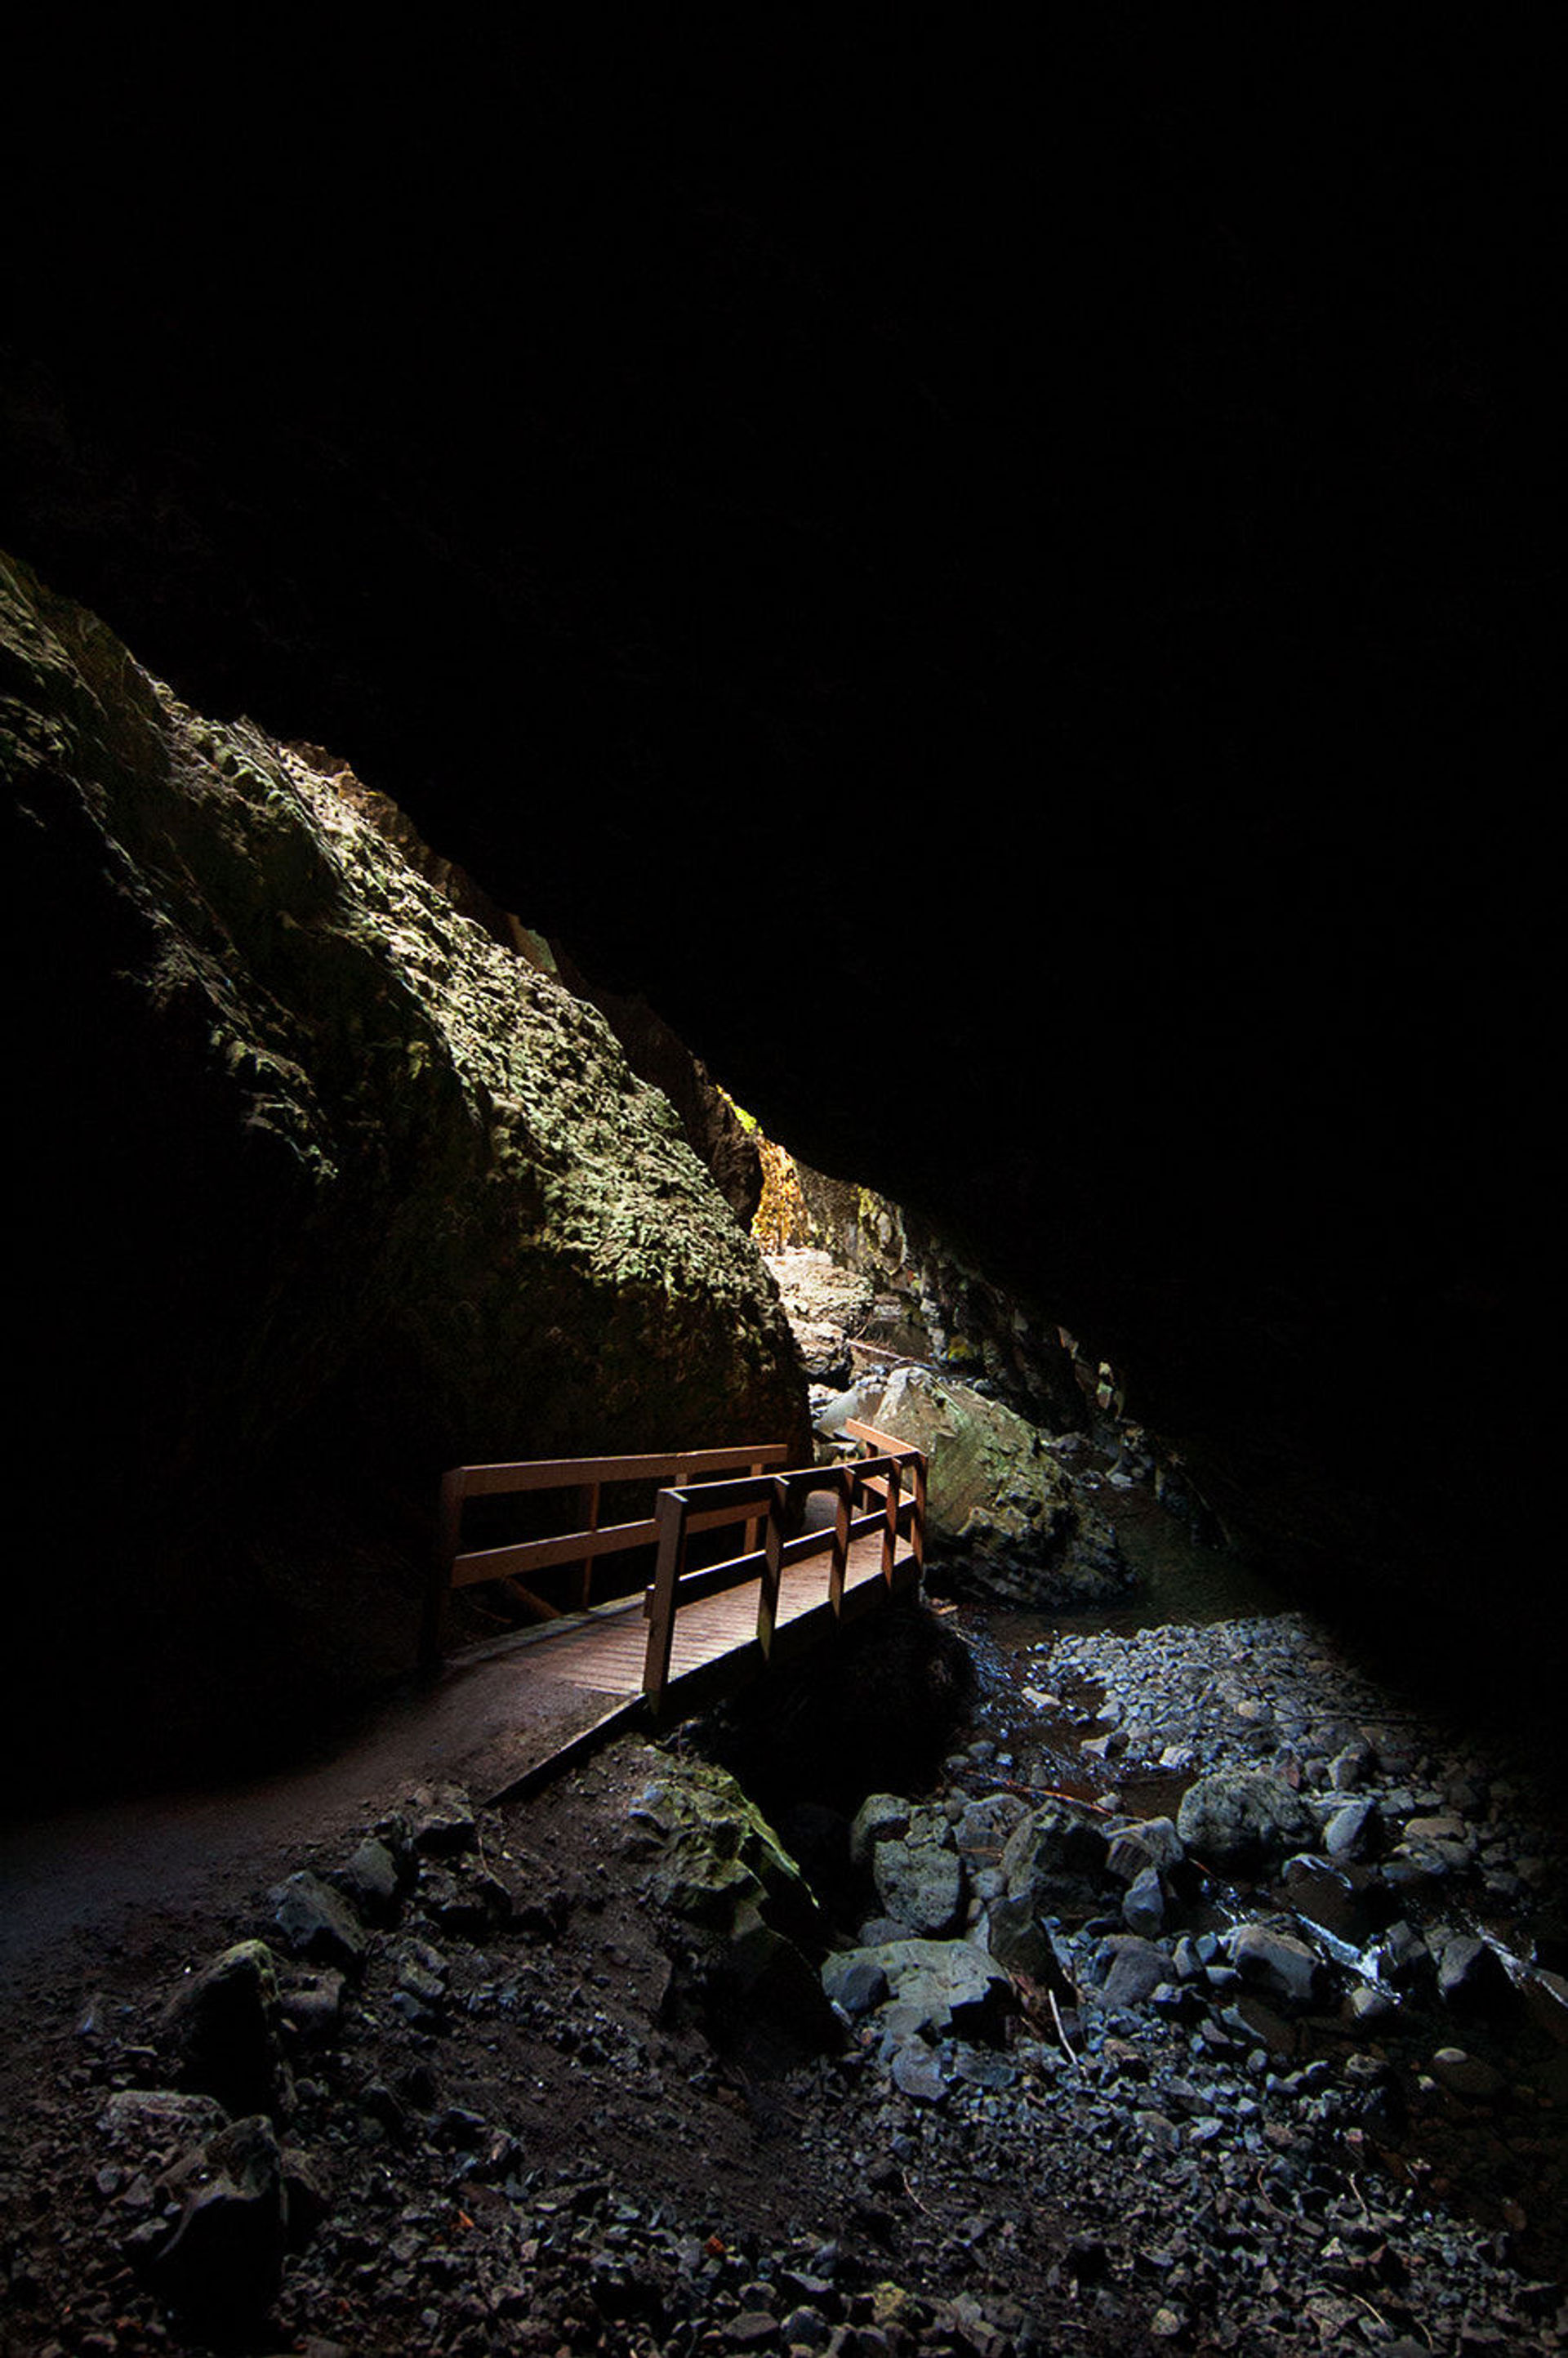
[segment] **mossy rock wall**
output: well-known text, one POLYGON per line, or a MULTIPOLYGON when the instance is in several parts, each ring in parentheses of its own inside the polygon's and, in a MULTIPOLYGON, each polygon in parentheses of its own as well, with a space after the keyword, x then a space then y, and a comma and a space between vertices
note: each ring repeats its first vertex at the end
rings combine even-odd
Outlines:
POLYGON ((26 1700, 72 1650, 46 1743, 51 1755, 184 1724, 255 1723, 312 1684, 341 1697, 411 1660, 435 1481, 449 1463, 769 1440, 808 1456, 804 1389, 773 1282, 657 1091, 637 1081, 601 1016, 460 914, 330 780, 336 765, 287 752, 249 723, 204 720, 140 669, 103 625, 0 559, 0 753, 11 786, 12 887, 25 932, 11 1060, 23 1186, 16 1294, 27 1390, 18 1440, 38 1530, 18 1563, 6 1646, 29 1762, 44 1771, 26 1700), (156 1708, 136 1666, 159 1664, 156 1708))

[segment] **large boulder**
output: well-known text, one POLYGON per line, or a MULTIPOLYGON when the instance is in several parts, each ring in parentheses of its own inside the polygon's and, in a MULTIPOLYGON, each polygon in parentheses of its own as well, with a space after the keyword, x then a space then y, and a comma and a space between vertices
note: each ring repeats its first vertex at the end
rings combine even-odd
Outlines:
POLYGON ((929 1456, 928 1538, 941 1563, 957 1572, 964 1585, 999 1600, 1045 1609, 1114 1598, 1132 1585, 1108 1526, 1077 1503, 1044 1432, 967 1384, 914 1367, 897 1368, 878 1399, 863 1410, 864 1420, 892 1436, 925 1451, 929 1456))
POLYGON ((1199 1779, 1183 1796, 1175 1823, 1182 1841, 1204 1864, 1246 1871, 1280 1858, 1288 1852, 1314 1848, 1319 1836, 1314 1814, 1284 1780, 1266 1771, 1227 1768, 1199 1779))
POLYGON ((836 2039, 834 2017, 803 1943, 820 1949, 823 1926, 811 1889, 770 1823, 727 1771, 710 1763, 671 1759, 662 1761, 630 1809, 632 1852, 647 1859, 642 1880, 648 1898, 676 1921, 676 1983, 704 2012, 709 2032, 726 2042, 823 2048, 836 2039))
POLYGON ((938 2039, 954 2034, 967 2039, 996 2039, 1017 2000, 1011 1980, 998 1961, 970 1941, 912 1938, 873 1944, 838 1953, 823 1969, 824 1986, 835 1992, 844 1989, 847 1977, 862 1968, 874 1984, 879 1976, 888 1994, 882 2002, 901 2036, 938 2039))
POLYGON ((1105 1821, 1094 1809, 1060 1796, 1046 1801, 1013 1828, 1004 1845, 1000 1865, 1007 1898, 1025 1901, 1040 1913, 1049 1913, 1061 1899, 1097 1885, 1106 1864, 1105 1821))
POLYGON ((281 745, 252 723, 205 720, 141 669, 103 625, 0 557, 0 761, 15 789, 11 890, 28 926, 12 1029, 12 1102, 26 1130, 28 1198, 13 1319, 28 1377, 18 1450, 48 1516, 48 1561, 69 1574, 18 1583, 5 1648, 18 1686, 4 1717, 47 1787, 77 1771, 89 1730, 117 1769, 193 1738, 274 1743, 283 1711, 338 1701, 409 1667, 438 1475, 449 1463, 765 1440, 809 1456, 805 1385, 771 1279, 657 1090, 639 1081, 600 1015, 458 909, 364 811, 341 763, 281 745), (36 1724, 23 1704, 52 1693, 49 1659, 69 1646, 78 1729, 54 1702, 36 1724), (142 1713, 138 1662, 158 1660, 160 1712, 142 1713))
POLYGON ((712 1763, 672 1758, 663 1759, 630 1808, 629 1818, 650 1860, 643 1880, 651 1899, 696 1925, 729 1931, 747 1909, 789 1934, 809 1939, 820 1929, 817 1908, 800 1869, 767 1820, 728 1771, 712 1763))

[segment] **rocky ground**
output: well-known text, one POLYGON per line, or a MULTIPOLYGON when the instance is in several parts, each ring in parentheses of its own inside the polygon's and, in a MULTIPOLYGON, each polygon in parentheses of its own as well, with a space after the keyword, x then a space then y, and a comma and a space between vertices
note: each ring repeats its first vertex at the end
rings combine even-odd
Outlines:
POLYGON ((6 1995, 0 2226, 5 2358, 168 2352, 667 2353, 821 2351, 849 2358, 1073 2350, 1549 2352, 1565 2346, 1562 2107, 1568 2094, 1559 1855, 1525 1783, 1398 1708, 1297 1616, 1058 1633, 957 1611, 980 1671, 969 1721, 928 1789, 773 1811, 792 1856, 709 1752, 727 1748, 717 1727, 661 1747, 624 1739, 530 1801, 489 1810, 450 1787, 408 1791, 355 1842, 287 1856, 224 1923, 147 1919, 54 1954, 6 1995))

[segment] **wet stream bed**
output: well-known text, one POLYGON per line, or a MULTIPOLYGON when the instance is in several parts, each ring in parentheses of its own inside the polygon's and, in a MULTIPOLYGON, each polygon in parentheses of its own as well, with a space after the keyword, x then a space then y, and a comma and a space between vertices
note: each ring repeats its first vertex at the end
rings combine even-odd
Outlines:
POLYGON ((1168 1982, 1138 2002, 1185 2037, 1192 2054, 1230 2061, 1260 2089, 1308 2089, 1350 2168, 1453 2208, 1487 2229, 1511 2264, 1560 2282, 1568 2275, 1568 1922, 1556 1797, 1532 1788, 1528 1770, 1489 1756, 1474 1734, 1429 1723, 1224 1550, 1204 1548, 1145 1491, 1100 1481, 1098 1505, 1112 1511, 1139 1592, 1117 1611, 1049 1616, 964 1604, 945 1607, 977 1662, 979 1691, 968 1745, 946 1763, 950 1790, 971 1797, 1006 1790, 1035 1810, 1062 1795, 1117 1822, 1179 1821, 1190 1790, 1227 1771, 1260 1772, 1297 1799, 1312 1829, 1247 1866, 1208 1858, 1191 1838, 1137 1915, 1114 1888, 1066 1898, 1049 1925, 1065 1963, 1080 1973, 1091 1948, 1137 1930, 1172 1958, 1168 1982))

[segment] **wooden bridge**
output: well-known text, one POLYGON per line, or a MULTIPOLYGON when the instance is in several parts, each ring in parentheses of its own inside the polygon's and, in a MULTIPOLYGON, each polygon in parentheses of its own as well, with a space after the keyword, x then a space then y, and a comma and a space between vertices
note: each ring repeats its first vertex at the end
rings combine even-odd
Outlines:
MULTIPOLYGON (((530 1620, 511 1634, 520 1671, 645 1708, 659 1725, 707 1708, 773 1663, 796 1659, 841 1624, 900 1595, 918 1591, 924 1562, 927 1463, 923 1452, 853 1421, 844 1430, 862 1455, 827 1467, 783 1469, 783 1444, 699 1450, 666 1457, 624 1456, 455 1467, 445 1477, 423 1632, 422 1663, 433 1672, 444 1658, 449 1602, 455 1590, 486 1586, 530 1620), (464 1549, 462 1527, 478 1502, 557 1498, 569 1494, 574 1529, 464 1549), (653 1579, 595 1605, 593 1588, 636 1550, 652 1552, 653 1579), (605 1524, 605 1501, 654 1491, 652 1513, 605 1524), (740 1549, 730 1553, 712 1535, 739 1531, 740 1549)), ((636 1563, 619 1566, 623 1590, 636 1563)))

